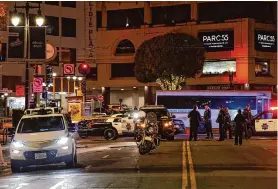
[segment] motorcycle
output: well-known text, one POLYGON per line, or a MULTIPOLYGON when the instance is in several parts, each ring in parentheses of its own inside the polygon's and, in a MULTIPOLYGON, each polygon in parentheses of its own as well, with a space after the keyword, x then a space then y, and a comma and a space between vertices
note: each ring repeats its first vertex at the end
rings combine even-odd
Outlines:
POLYGON ((144 155, 151 152, 153 150, 157 148, 160 144, 160 138, 158 134, 158 125, 157 127, 156 121, 151 121, 148 119, 146 119, 144 123, 141 123, 137 130, 136 138, 136 142, 139 149, 139 153, 142 155, 144 155))

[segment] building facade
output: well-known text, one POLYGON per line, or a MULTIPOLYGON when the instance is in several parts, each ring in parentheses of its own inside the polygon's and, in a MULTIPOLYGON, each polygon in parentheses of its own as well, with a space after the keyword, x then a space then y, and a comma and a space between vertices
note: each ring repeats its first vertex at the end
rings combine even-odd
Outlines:
MULTIPOLYGON (((62 75, 62 63, 68 62, 78 64, 85 61, 90 63, 91 71, 87 78, 87 99, 102 94, 106 104, 117 103, 121 100, 130 107, 139 107, 147 103, 150 104, 154 103, 155 92, 160 87, 155 83, 142 84, 138 82, 134 76, 134 58, 136 50, 145 40, 171 32, 179 32, 191 35, 201 40, 206 48, 206 58, 202 76, 197 79, 188 79, 183 90, 228 90, 231 81, 236 90, 267 90, 277 93, 277 2, 160 2, 76 2, 42 2, 42 11, 47 21, 47 41, 58 49, 58 57, 51 63, 55 72, 62 75), (232 82, 229 76, 233 72, 232 82)), ((7 62, 5 57, 2 57, 2 67, 3 83, 2 88, 14 89, 16 85, 6 81, 17 78, 15 83, 24 82, 24 65, 12 62, 7 62)), ((60 84, 60 79, 56 78, 55 92, 68 91, 67 80, 63 79, 64 84, 60 84)), ((8 31, 0 31, 2 44, 7 43, 8 31)), ((71 93, 75 91, 72 81, 69 82, 71 93)), ((13 11, 13 3, 8 2, 9 11, 13 11)), ((56 93, 58 99, 63 96, 56 93)), ((36 10, 32 13, 36 15, 36 10)))

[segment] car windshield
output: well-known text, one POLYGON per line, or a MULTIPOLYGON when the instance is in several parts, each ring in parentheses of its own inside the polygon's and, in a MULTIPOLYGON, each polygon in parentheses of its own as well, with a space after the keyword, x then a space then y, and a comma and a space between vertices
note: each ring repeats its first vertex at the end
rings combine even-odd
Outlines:
POLYGON ((146 114, 150 112, 154 112, 157 116, 158 119, 161 119, 161 117, 170 117, 170 115, 168 111, 166 110, 168 109, 140 109, 146 113, 146 114))
POLYGON ((26 118, 22 119, 19 125, 17 133, 31 133, 42 132, 59 131, 64 130, 64 123, 62 117, 63 116, 52 116, 50 117, 38 117, 26 118))

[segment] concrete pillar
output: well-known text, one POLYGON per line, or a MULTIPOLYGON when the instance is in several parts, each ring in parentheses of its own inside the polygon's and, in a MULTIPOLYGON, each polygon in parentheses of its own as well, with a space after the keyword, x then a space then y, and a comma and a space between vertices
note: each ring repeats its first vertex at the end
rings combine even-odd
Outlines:
POLYGON ((102 28, 107 28, 107 16, 106 3, 104 2, 102 2, 102 28))
POLYGON ((152 23, 152 13, 150 5, 150 2, 148 1, 146 2, 144 2, 144 24, 148 24, 148 25, 152 23))
POLYGON ((144 93, 145 105, 154 105, 155 103, 154 99, 153 98, 153 87, 149 86, 145 86, 144 89, 144 93))
POLYGON ((102 87, 102 94, 104 98, 104 102, 103 103, 108 105, 109 103, 110 105, 110 87, 102 87))
POLYGON ((139 93, 138 88, 134 88, 132 91, 132 105, 134 109, 135 105, 138 109, 139 107, 139 93))
POLYGON ((196 1, 192 1, 191 4, 191 20, 193 20, 197 21, 198 19, 198 3, 196 1))

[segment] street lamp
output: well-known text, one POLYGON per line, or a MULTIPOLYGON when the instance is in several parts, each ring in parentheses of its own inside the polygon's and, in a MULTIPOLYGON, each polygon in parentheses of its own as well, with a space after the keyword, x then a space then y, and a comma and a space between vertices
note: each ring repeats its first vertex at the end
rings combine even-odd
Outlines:
POLYGON ((29 64, 28 65, 29 59, 29 42, 30 38, 29 29, 29 13, 30 9, 38 9, 38 14, 36 19, 36 23, 38 26, 42 26, 44 22, 44 18, 42 17, 41 12, 40 2, 31 2, 34 3, 38 3, 38 6, 31 6, 29 2, 27 1, 24 6, 17 6, 15 1, 14 8, 14 12, 12 16, 11 17, 11 21, 14 26, 18 26, 18 25, 20 22, 20 18, 18 14, 17 9, 25 9, 25 35, 26 37, 24 38, 25 50, 25 61, 26 59, 25 66, 25 109, 28 109, 29 107, 29 64))
POLYGON ((235 71, 233 67, 231 67, 228 71, 229 75, 230 89, 231 91, 233 88, 233 83, 234 71, 235 71))

